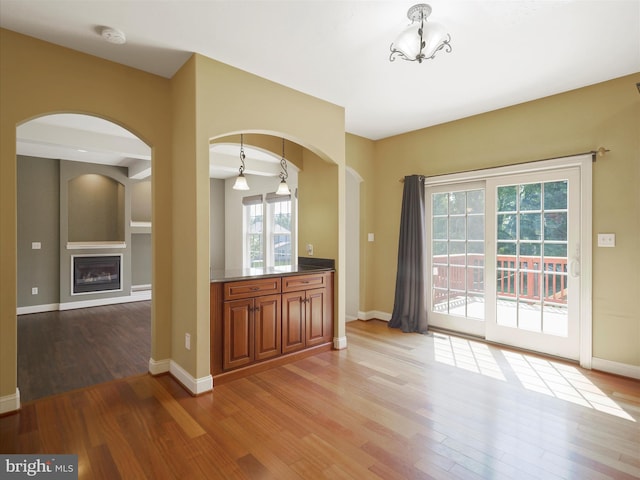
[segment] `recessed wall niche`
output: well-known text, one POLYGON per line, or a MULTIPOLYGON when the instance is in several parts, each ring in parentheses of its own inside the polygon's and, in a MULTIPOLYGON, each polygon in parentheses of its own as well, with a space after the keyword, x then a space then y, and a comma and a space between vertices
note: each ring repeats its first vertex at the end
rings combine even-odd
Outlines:
POLYGON ((68 200, 67 204, 68 216, 68 242, 109 242, 125 240, 125 185, 107 176, 93 173, 76 176, 68 181, 68 200))

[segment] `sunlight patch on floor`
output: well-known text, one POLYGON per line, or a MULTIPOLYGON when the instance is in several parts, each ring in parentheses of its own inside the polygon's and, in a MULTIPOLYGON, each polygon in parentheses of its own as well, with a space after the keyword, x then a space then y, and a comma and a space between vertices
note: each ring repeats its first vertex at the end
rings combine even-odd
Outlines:
POLYGON ((628 420, 635 422, 635 420, 615 402, 590 381, 576 368, 572 366, 514 352, 504 351, 503 355, 522 384, 524 388, 551 396, 628 420))
POLYGON ((451 365, 466 370, 501 380, 506 380, 500 368, 487 345, 479 342, 475 342, 455 337, 451 337, 439 334, 434 334, 434 342, 435 360, 439 362, 451 365))
MULTIPOLYGON (((510 368, 525 389, 546 395, 635 422, 636 420, 607 395, 595 385, 574 366, 537 357, 510 351, 501 351, 501 355, 506 359, 510 368)), ((437 333, 433 335, 434 347, 434 357, 437 362, 500 380, 507 381, 504 372, 494 357, 488 345, 483 343, 437 333)))

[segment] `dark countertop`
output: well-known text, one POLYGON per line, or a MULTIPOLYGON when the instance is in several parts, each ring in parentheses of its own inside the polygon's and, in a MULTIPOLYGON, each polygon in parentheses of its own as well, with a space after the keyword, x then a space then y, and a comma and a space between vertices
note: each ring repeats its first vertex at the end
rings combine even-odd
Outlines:
POLYGON ((263 278, 286 276, 309 273, 323 271, 333 271, 333 268, 314 265, 298 265, 296 266, 287 266, 260 268, 237 269, 223 270, 212 270, 210 277, 211 283, 215 283, 250 279, 263 278))

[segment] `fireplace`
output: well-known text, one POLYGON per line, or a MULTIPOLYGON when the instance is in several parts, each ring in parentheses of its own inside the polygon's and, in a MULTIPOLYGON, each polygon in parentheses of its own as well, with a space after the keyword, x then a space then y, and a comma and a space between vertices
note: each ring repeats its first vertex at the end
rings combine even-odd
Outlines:
POLYGON ((122 255, 86 255, 82 256, 72 256, 72 295, 79 294, 122 290, 122 255))

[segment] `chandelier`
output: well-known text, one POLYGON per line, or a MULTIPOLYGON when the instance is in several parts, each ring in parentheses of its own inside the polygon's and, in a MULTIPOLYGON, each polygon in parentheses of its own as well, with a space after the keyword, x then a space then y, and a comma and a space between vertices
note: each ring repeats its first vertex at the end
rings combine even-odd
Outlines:
POLYGON ((450 43, 451 38, 442 25, 433 22, 427 23, 427 19, 432 10, 429 4, 416 4, 409 9, 406 16, 412 21, 411 25, 402 32, 390 46, 391 53, 388 60, 393 61, 398 57, 408 61, 417 61, 421 64, 424 59, 433 59, 436 53, 444 48, 449 53, 452 49, 450 43))

